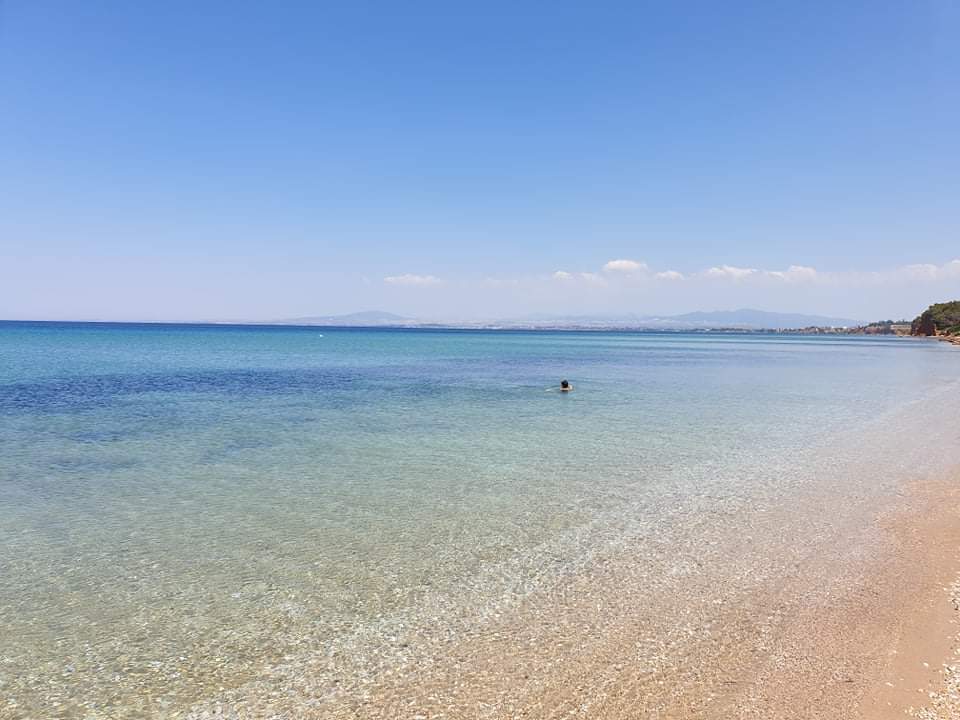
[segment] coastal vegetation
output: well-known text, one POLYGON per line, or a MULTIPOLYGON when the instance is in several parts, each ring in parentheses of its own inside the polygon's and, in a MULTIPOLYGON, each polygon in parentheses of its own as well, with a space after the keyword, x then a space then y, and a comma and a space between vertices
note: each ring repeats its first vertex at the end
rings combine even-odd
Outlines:
POLYGON ((911 324, 911 335, 934 336, 938 335, 951 336, 960 336, 960 300, 948 302, 933 304, 917 317, 911 324))

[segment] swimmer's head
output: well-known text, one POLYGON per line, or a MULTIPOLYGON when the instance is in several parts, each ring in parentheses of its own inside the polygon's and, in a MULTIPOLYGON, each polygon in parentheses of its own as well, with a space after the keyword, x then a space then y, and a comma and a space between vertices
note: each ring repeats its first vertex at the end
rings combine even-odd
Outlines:
POLYGON ((569 386, 569 382, 565 379, 561 381, 560 386, 560 387, 564 389, 568 389, 570 385, 569 386))

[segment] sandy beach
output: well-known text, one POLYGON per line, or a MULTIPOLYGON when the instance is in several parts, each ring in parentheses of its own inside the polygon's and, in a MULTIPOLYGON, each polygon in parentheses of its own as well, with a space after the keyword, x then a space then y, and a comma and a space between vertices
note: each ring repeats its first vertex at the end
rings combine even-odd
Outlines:
MULTIPOLYGON (((691 569, 683 585, 695 584, 702 597, 700 604, 671 605, 650 579, 659 572, 678 572, 664 556, 662 568, 638 567, 601 557, 591 571, 569 579, 547 603, 539 598, 492 621, 483 635, 440 642, 422 638, 397 638, 409 660, 356 688, 336 688, 318 664, 304 672, 292 662, 263 685, 247 687, 189 715, 194 719, 219 717, 418 718, 736 718, 831 719, 958 718, 957 675, 952 669, 960 645, 957 623, 960 528, 960 467, 941 476, 913 482, 888 501, 869 529, 836 528, 835 554, 797 555, 793 573, 757 582, 754 591, 727 605, 723 586, 715 585, 709 568, 691 569), (667 635, 657 634, 664 625, 676 629, 667 635), (267 691, 280 684, 284 694, 267 691)), ((787 536, 798 527, 788 517, 774 516, 766 522, 783 523, 787 536)), ((749 552, 749 536, 724 549, 732 553, 749 552)), ((348 658, 332 657, 329 667, 341 672, 348 658)))

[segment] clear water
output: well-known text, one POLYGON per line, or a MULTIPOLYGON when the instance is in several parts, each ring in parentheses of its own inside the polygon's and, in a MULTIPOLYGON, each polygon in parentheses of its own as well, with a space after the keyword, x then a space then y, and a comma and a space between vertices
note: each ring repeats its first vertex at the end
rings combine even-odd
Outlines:
MULTIPOLYGON (((0 323, 0 717, 166 717, 267 676, 278 660, 330 654, 333 646, 350 649, 351 661, 330 671, 345 688, 361 673, 371 683, 393 662, 384 648, 403 634, 465 632, 519 599, 546 592, 629 532, 668 537, 678 506, 700 514, 736 503, 773 503, 802 488, 818 467, 814 449, 847 437, 847 447, 883 448, 900 439, 933 464, 944 459, 959 426, 950 411, 918 411, 918 400, 939 408, 960 389, 960 352, 944 344, 898 339, 603 333, 409 331, 247 327, 0 323), (577 389, 567 396, 547 389, 568 377, 577 389)), ((896 477, 874 473, 855 479, 863 496, 888 492, 896 477)))

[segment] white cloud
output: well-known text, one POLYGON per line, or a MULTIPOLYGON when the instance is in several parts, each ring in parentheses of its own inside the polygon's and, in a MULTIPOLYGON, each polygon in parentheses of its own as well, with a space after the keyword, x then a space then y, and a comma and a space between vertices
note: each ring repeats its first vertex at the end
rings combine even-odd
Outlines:
POLYGON ((391 285, 404 286, 417 286, 421 287, 428 286, 435 286, 441 284, 441 280, 435 276, 429 275, 407 274, 392 276, 388 276, 384 278, 384 282, 391 285))
POLYGON ((759 271, 753 268, 742 268, 734 266, 724 265, 708 268, 703 274, 707 277, 712 278, 724 279, 741 280, 757 274, 759 271))
POLYGON ((936 265, 930 264, 913 264, 905 266, 902 270, 906 274, 912 277, 928 279, 934 279, 937 277, 939 269, 936 265))
POLYGON ((600 274, 592 272, 579 272, 575 273, 559 270, 552 274, 552 279, 564 282, 577 282, 595 286, 604 286, 607 284, 605 279, 600 274))
POLYGON ((600 274, 589 272, 584 272, 579 274, 579 277, 584 281, 590 284, 602 286, 606 285, 606 281, 600 274))
POLYGON ((960 277, 960 259, 956 259, 939 266, 932 264, 913 264, 905 266, 900 269, 901 273, 911 280, 939 280, 960 277))
POLYGON ((684 281, 683 287, 693 288, 700 281, 724 281, 743 287, 801 286, 814 284, 819 286, 837 288, 859 288, 953 281, 960 279, 960 258, 941 265, 925 263, 907 265, 876 271, 822 271, 810 266, 793 264, 781 271, 728 265, 724 264, 685 274, 675 270, 653 271, 646 264, 631 260, 619 259, 605 263, 601 272, 581 272, 558 270, 551 275, 554 280, 620 289, 650 287, 653 280, 668 284, 684 281))
POLYGON ((666 270, 668 271, 657 272, 654 276, 658 279, 672 281, 676 281, 684 279, 684 275, 682 273, 672 270, 666 270))
POLYGON ((636 261, 627 259, 616 259, 608 262, 603 266, 603 270, 607 272, 622 272, 629 273, 642 271, 646 271, 648 267, 646 263, 636 261))
POLYGON ((817 273, 816 269, 806 266, 792 265, 785 271, 768 271, 767 274, 773 277, 784 280, 788 282, 809 282, 817 279, 817 273))
POLYGON ((867 320, 879 317, 908 316, 936 299, 960 296, 960 258, 943 263, 919 263, 873 269, 824 270, 800 264, 784 265, 777 269, 719 264, 713 267, 662 269, 620 258, 593 269, 572 267, 528 275, 502 274, 440 278, 430 275, 403 274, 384 278, 383 288, 399 287, 409 308, 397 306, 397 310, 414 316, 444 312, 480 312, 474 309, 483 305, 485 313, 506 316, 528 312, 615 313, 669 313, 700 309, 750 307, 820 313, 867 320))
POLYGON ((820 277, 816 269, 808 266, 792 265, 785 270, 766 270, 754 268, 744 268, 727 265, 722 265, 709 268, 700 274, 707 278, 737 281, 770 279, 792 283, 811 282, 815 281, 820 277))
POLYGON ((941 265, 926 263, 911 264, 880 271, 850 271, 822 273, 818 276, 834 285, 848 287, 917 286, 924 284, 935 284, 960 280, 960 259, 956 259, 941 265))

